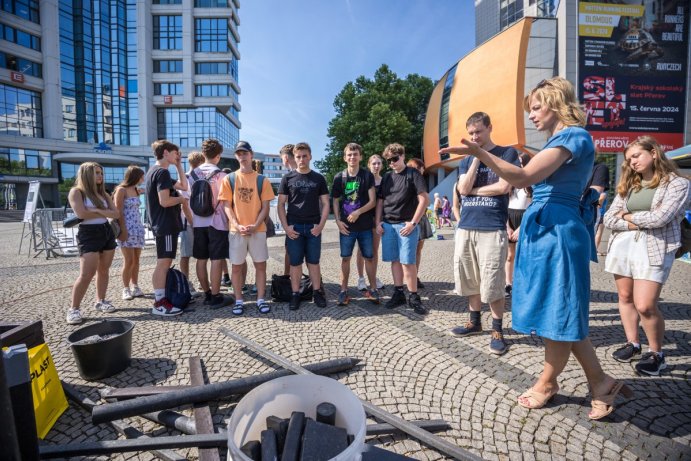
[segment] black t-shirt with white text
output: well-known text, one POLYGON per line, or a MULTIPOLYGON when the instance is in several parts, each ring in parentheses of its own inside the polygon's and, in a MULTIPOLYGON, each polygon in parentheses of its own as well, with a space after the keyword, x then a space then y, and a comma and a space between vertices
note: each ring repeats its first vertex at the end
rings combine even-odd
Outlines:
POLYGON ((170 207, 161 207, 159 199, 158 192, 164 190, 169 190, 171 197, 175 197, 180 196, 174 186, 175 182, 172 178, 169 171, 157 165, 155 165, 148 170, 145 180, 146 188, 146 197, 148 208, 149 223, 155 236, 159 236, 175 234, 179 233, 182 229, 181 208, 180 204, 170 207))
POLYGON ((418 205, 418 195, 427 192, 427 188, 423 176, 415 169, 407 166, 399 173, 393 170, 387 173, 383 178, 381 182, 378 198, 383 199, 383 221, 392 224, 396 224, 404 222, 410 222, 413 218, 418 205))
POLYGON ((304 175, 295 170, 288 173, 283 177, 278 190, 278 195, 287 195, 287 218, 289 225, 296 224, 317 224, 321 221, 320 208, 320 197, 323 195, 328 195, 328 188, 324 176, 314 171, 305 174, 304 175))
POLYGON ((372 229, 374 226, 374 208, 364 213, 353 223, 347 222, 347 217, 354 211, 366 205, 369 201, 369 190, 374 187, 374 177, 372 173, 359 167, 358 173, 354 176, 347 175, 347 170, 337 174, 334 178, 331 194, 333 199, 340 199, 340 221, 345 223, 349 231, 357 232, 372 229))

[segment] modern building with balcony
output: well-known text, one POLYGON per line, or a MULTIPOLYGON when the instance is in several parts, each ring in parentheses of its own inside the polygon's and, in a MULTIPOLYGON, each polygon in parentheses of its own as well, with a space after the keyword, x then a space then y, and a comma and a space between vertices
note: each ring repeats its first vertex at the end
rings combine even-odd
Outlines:
MULTIPOLYGON (((17 0, 0 3, 0 208, 23 207, 30 181, 41 181, 41 194, 47 206, 60 204, 60 190, 70 187, 80 163, 89 160, 102 163, 109 187, 118 184, 130 163, 148 167, 153 161, 150 144, 158 139, 167 139, 179 145, 185 153, 199 148, 205 138, 214 137, 227 146, 233 146, 239 138, 240 120, 238 64, 239 60, 239 0, 17 0)), ((224 157, 233 158, 229 148, 224 157)))

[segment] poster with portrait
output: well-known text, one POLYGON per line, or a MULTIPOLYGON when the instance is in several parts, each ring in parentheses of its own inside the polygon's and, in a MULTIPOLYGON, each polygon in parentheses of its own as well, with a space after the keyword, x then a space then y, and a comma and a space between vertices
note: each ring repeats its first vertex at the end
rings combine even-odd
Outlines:
POLYGON ((636 137, 646 134, 654 136, 667 151, 683 146, 685 116, 690 4, 688 0, 623 0, 613 3, 579 0, 579 97, 586 107, 587 128, 593 137, 599 152, 622 152, 624 147, 636 137))

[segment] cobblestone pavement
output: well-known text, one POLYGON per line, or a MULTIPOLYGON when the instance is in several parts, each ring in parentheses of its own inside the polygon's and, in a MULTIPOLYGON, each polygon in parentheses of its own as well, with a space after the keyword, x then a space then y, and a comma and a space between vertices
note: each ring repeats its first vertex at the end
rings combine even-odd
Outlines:
MULTIPOLYGON (((488 353, 488 333, 460 340, 446 334, 449 329, 467 320, 467 300, 452 293, 452 232, 442 231, 447 240, 426 241, 420 278, 427 284, 421 295, 424 303, 433 310, 424 318, 403 307, 392 312, 358 298, 345 307, 335 306, 340 271, 337 231, 331 221, 324 234, 322 268, 330 305, 322 310, 307 302, 297 311, 289 311, 286 303, 275 304, 270 315, 260 315, 251 303, 243 317, 234 317, 229 309, 211 310, 200 305, 194 311, 169 320, 150 315, 151 300, 122 301, 119 275, 122 259, 118 253, 111 271, 109 297, 119 309, 108 317, 134 320, 133 360, 128 370, 95 383, 81 380, 65 337, 76 328, 64 323, 71 285, 78 274, 78 260, 74 257, 50 259, 17 254, 22 224, 0 224, 0 291, 3 321, 43 320, 46 337, 60 376, 97 401, 99 386, 167 385, 189 384, 188 357, 201 356, 211 383, 275 369, 217 332, 223 325, 297 362, 306 363, 348 355, 364 360, 360 367, 337 377, 360 397, 404 418, 444 418, 453 428, 440 436, 486 459, 691 459, 691 319, 691 264, 676 262, 659 304, 666 321, 665 349, 668 367, 660 378, 637 377, 631 364, 616 363, 609 354, 626 339, 618 316, 617 299, 612 276, 603 272, 602 263, 592 265, 592 293, 590 335, 606 372, 625 381, 636 392, 633 401, 618 400, 617 409, 608 421, 592 422, 587 419, 590 398, 585 377, 575 360, 570 360, 560 379, 561 392, 545 409, 530 411, 519 406, 515 400, 534 381, 541 370, 543 354, 541 339, 518 334, 511 329, 510 302, 504 330, 511 349, 500 358, 488 353)), ((118 435, 106 425, 93 426, 86 413, 71 404, 45 440, 54 443, 116 439, 118 435)), ((446 459, 438 453, 402 436, 382 436, 367 441, 419 460, 446 459)), ((150 279, 156 258, 153 247, 143 251, 140 284, 146 293, 152 291, 150 279)), ((283 238, 270 239, 269 275, 283 271, 283 238)), ((224 427, 235 400, 211 404, 216 424, 224 427)), ((126 421, 150 434, 178 434, 137 417, 126 421)), ((88 322, 105 317, 91 307, 94 292, 92 284, 82 308, 88 322)), ((129 453, 113 459, 153 459, 149 453, 129 453)), ((380 265, 380 278, 387 284, 392 283, 389 267, 380 265)), ((483 308, 483 325, 489 330, 491 322, 488 310, 483 308)), ((179 450, 191 459, 198 457, 196 449, 179 450)))

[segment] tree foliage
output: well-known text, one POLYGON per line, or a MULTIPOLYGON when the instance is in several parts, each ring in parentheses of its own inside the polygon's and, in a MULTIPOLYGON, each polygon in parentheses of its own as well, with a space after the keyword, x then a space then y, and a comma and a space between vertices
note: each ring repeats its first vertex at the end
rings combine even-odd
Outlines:
POLYGON ((373 80, 360 75, 354 82, 348 82, 334 100, 336 115, 329 123, 328 136, 330 140, 325 157, 314 164, 325 176, 330 185, 333 177, 345 168, 343 157, 343 148, 350 142, 358 143, 364 148, 363 167, 372 154, 381 154, 386 145, 395 142, 405 145, 407 158, 414 157, 421 157, 424 122, 427 106, 434 84, 431 79, 411 73, 404 79, 400 78, 384 64, 375 72, 373 80))

